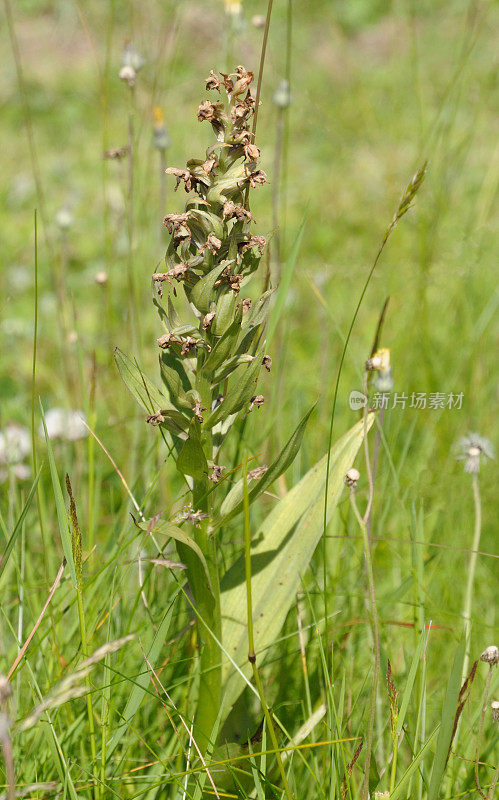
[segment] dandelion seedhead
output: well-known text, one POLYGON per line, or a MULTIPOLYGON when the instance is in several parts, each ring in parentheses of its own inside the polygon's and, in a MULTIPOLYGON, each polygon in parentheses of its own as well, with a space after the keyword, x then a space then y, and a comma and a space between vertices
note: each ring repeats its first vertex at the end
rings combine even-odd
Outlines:
POLYGON ((496 700, 491 702, 492 717, 495 722, 499 724, 499 701, 496 700))
MULTIPOLYGON (((88 430, 86 426, 86 416, 84 412, 80 410, 70 410, 59 408, 52 408, 45 413, 45 421, 48 437, 51 439, 62 439, 68 441, 75 441, 88 437, 88 430)), ((39 435, 43 437, 45 432, 42 424, 39 429, 39 435)))
POLYGON ((494 645, 488 647, 484 650, 480 656, 480 660, 484 662, 489 664, 491 667, 497 665, 499 662, 499 648, 494 645))
POLYGON ((135 84, 137 74, 146 62, 142 56, 131 43, 127 43, 124 50, 121 68, 119 74, 119 78, 128 84, 131 89, 135 84))
POLYGON ((0 431, 0 482, 7 480, 11 471, 18 480, 26 480, 30 477, 31 473, 29 466, 23 462, 31 450, 31 439, 28 429, 22 426, 15 424, 10 424, 2 431, 0 431))
POLYGON ((478 474, 480 467, 480 462, 481 458, 493 459, 495 457, 494 448, 490 440, 475 433, 471 433, 460 439, 457 446, 457 458, 465 461, 464 468, 465 472, 472 474, 478 474))
MULTIPOLYGON (((164 333, 157 338, 162 376, 172 404, 170 408, 158 408, 146 419, 151 425, 164 426, 180 440, 201 443, 196 449, 202 474, 215 483, 221 480, 219 470, 211 467, 223 437, 238 414, 262 405, 264 398, 255 391, 260 368, 270 370, 271 360, 258 342, 271 291, 267 292, 254 305, 249 298, 241 299, 241 292, 258 266, 266 245, 266 237, 252 233, 253 218, 248 203, 249 190, 266 182, 266 175, 258 166, 260 153, 249 126, 255 112, 255 101, 251 93, 253 73, 238 65, 232 74, 212 72, 205 81, 206 89, 215 94, 215 98, 202 100, 197 112, 198 121, 211 124, 215 139, 202 159, 190 158, 185 168, 169 167, 165 172, 175 178, 175 189, 183 188, 189 196, 183 210, 165 215, 163 223, 171 237, 163 266, 152 275, 154 300, 164 327, 164 333), (190 309, 179 307, 183 294, 190 309)), ((176 465, 183 471, 194 468, 190 457, 176 465)))

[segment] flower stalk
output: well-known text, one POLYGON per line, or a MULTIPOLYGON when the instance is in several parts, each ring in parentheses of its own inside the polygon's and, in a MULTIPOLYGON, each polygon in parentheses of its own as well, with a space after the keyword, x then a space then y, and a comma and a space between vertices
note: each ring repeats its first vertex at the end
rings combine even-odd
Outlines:
POLYGON ((179 523, 193 528, 191 535, 198 550, 177 540, 178 554, 183 563, 200 619, 200 678, 194 737, 204 753, 210 744, 221 701, 221 616, 217 544, 211 520, 220 516, 224 467, 220 460, 227 434, 238 419, 258 412, 265 398, 255 389, 262 366, 269 371, 271 362, 260 339, 272 290, 267 292, 254 303, 243 291, 258 267, 267 239, 252 232, 253 219, 249 204, 250 190, 266 182, 266 175, 258 166, 260 151, 255 143, 254 126, 257 103, 251 92, 253 73, 238 65, 233 73, 211 73, 205 81, 207 90, 215 94, 214 100, 205 99, 198 107, 197 120, 211 124, 215 139, 203 158, 190 159, 184 168, 168 167, 165 174, 175 177, 175 189, 183 188, 188 196, 183 211, 167 214, 163 223, 171 237, 163 264, 152 275, 153 300, 164 328, 157 341, 161 374, 168 401, 154 407, 145 419, 170 439, 178 471, 183 475, 191 491, 191 504, 179 523))

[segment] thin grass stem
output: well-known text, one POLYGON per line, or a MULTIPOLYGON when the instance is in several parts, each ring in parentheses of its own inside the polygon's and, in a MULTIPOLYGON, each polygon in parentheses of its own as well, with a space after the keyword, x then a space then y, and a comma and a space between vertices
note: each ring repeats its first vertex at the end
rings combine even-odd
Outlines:
POLYGON ((480 544, 481 532, 481 523, 482 515, 478 476, 475 472, 472 477, 472 482, 474 505, 474 531, 472 549, 469 565, 463 614, 464 620, 464 632, 466 643, 466 648, 463 666, 462 678, 463 682, 467 678, 470 657, 471 637, 471 627, 472 629, 471 617, 478 552, 480 544))
POLYGON ((379 623, 377 611, 373 568, 372 564, 371 549, 366 523, 366 516, 361 515, 357 505, 354 486, 350 488, 350 499, 352 508, 362 533, 364 546, 368 586, 371 610, 374 647, 374 656, 373 675, 366 747, 365 772, 360 796, 363 800, 367 800, 369 793, 369 780, 372 751, 373 735, 376 705, 377 691, 379 679, 380 659, 379 623))

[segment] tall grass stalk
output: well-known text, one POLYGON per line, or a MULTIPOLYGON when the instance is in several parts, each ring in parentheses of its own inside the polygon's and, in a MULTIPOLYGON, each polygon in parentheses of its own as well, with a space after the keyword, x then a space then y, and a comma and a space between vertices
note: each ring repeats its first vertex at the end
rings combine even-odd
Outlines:
POLYGON ((463 665, 462 678, 462 683, 467 678, 470 658, 472 618, 471 617, 473 600, 476 569, 481 536, 482 520, 482 513, 478 474, 474 473, 472 476, 472 485, 474 505, 474 530, 472 548, 469 563, 465 596, 463 613, 464 623, 464 632, 466 643, 466 647, 463 665))
MULTIPOLYGON (((66 487, 70 502, 69 517, 72 533, 72 544, 76 575, 76 592, 82 654, 84 658, 88 658, 88 645, 83 595, 82 572, 82 540, 71 483, 68 475, 66 473, 66 487)), ((90 748, 92 761, 93 789, 94 799, 98 800, 101 796, 101 787, 98 769, 96 739, 92 694, 93 687, 88 672, 85 676, 85 683, 87 687, 86 700, 90 748)))
POLYGON ((426 160, 408 184, 390 224, 387 228, 365 281, 353 314, 341 354, 334 386, 328 437, 328 452, 326 468, 326 482, 324 496, 323 535, 323 579, 324 613, 326 621, 326 639, 328 635, 327 564, 327 528, 328 490, 331 466, 331 446, 333 439, 333 429, 340 381, 347 350, 354 327, 364 298, 381 256, 390 237, 400 220, 411 207, 425 177, 427 163, 426 160))
MULTIPOLYGON (((376 601, 374 575, 371 550, 371 544, 367 528, 367 521, 372 501, 372 495, 370 490, 367 506, 363 515, 361 514, 356 501, 355 486, 350 487, 350 500, 352 508, 362 534, 366 567, 368 590, 371 614, 374 650, 374 658, 371 695, 366 743, 366 749, 364 775, 360 796, 362 800, 367 800, 369 796, 369 782, 375 717, 380 664, 380 651, 379 624, 376 601)), ((370 469, 368 469, 370 488, 372 480, 370 469)), ((368 451, 366 457, 366 464, 370 463, 368 451)))

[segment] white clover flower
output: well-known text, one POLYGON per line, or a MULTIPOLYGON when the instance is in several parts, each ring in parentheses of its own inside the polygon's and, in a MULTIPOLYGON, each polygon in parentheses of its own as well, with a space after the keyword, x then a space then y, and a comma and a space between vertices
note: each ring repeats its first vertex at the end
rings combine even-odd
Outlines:
POLYGON ((490 440, 475 433, 471 433, 459 440, 457 458, 465 461, 464 469, 466 473, 477 474, 480 468, 480 461, 481 457, 492 459, 495 457, 494 448, 490 440))
POLYGON ((19 425, 13 424, 7 426, 4 431, 0 431, 0 464, 15 465, 21 463, 31 450, 31 437, 28 429, 19 425))
MULTIPOLYGON (((69 441, 74 441, 88 437, 88 430, 85 425, 86 417, 83 411, 79 410, 74 411, 58 408, 54 408, 47 411, 45 415, 45 422, 49 439, 63 439, 69 441)), ((44 437, 44 430, 42 424, 39 430, 40 436, 44 437)))

